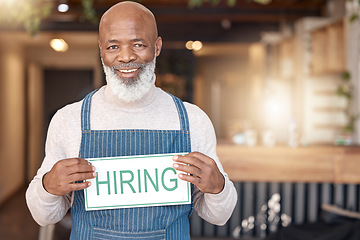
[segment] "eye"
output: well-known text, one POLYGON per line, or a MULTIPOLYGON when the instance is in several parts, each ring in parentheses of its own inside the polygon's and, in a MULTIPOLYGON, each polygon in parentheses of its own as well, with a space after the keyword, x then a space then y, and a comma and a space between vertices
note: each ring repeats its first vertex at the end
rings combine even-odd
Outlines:
POLYGON ((119 48, 120 47, 116 45, 112 45, 110 46, 106 49, 110 52, 114 52, 118 50, 119 48))
POLYGON ((135 43, 133 46, 134 49, 138 50, 146 48, 146 45, 145 45, 141 43, 135 43))

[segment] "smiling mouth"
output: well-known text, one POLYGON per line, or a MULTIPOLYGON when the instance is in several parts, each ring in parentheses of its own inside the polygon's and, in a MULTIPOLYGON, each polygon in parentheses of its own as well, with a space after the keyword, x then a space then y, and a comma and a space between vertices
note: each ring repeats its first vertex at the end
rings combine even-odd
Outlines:
POLYGON ((132 73, 138 70, 139 69, 118 69, 119 72, 124 73, 132 73))

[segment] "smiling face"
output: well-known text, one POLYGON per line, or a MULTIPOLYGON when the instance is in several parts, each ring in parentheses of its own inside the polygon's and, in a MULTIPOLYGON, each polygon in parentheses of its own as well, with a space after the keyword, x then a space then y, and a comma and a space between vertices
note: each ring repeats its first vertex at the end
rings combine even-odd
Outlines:
POLYGON ((157 36, 157 29, 155 19, 151 12, 143 6, 137 3, 131 2, 122 2, 115 5, 104 14, 100 22, 99 33, 99 46, 103 62, 105 66, 110 67, 115 71, 117 75, 124 83, 129 84, 138 79, 140 74, 146 65, 153 61, 154 57, 159 55, 161 50, 162 44, 161 38, 157 36))

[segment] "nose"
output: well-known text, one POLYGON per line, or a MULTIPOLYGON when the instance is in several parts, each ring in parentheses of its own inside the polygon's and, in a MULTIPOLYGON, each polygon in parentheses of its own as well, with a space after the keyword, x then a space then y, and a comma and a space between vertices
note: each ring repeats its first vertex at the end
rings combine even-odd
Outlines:
POLYGON ((125 62, 125 63, 133 61, 138 57, 136 55, 131 47, 122 47, 118 54, 117 59, 120 62, 125 62))

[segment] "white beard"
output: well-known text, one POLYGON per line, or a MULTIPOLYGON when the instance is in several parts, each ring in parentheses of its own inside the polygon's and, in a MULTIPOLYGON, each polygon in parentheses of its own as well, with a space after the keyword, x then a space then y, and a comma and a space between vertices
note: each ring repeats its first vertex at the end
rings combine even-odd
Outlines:
POLYGON ((156 54, 152 62, 146 64, 124 63, 113 67, 109 67, 104 64, 102 58, 101 60, 106 78, 107 85, 109 86, 113 94, 123 101, 129 103, 137 101, 143 98, 149 91, 153 85, 155 78, 154 74, 156 62, 156 54), (140 72, 137 78, 126 79, 120 78, 116 73, 116 68, 119 68, 120 66, 124 67, 126 66, 130 67, 131 66, 141 67, 140 72))

